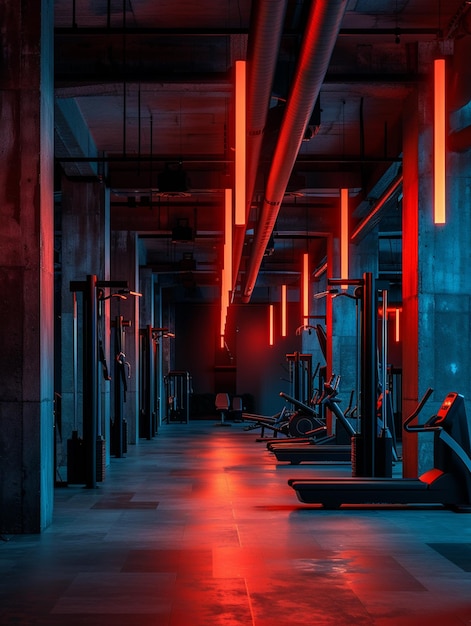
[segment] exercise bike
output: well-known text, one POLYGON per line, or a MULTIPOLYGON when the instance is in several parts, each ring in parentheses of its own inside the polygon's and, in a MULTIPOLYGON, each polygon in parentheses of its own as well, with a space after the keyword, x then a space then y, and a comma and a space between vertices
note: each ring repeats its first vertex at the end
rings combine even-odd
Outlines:
MULTIPOLYGON (((267 445, 268 449, 273 452, 278 461, 287 461, 292 464, 298 464, 302 462, 318 463, 331 462, 343 463, 351 461, 351 439, 357 434, 347 416, 351 409, 353 395, 350 396, 350 404, 345 413, 339 408, 338 391, 339 377, 333 377, 330 383, 325 383, 322 395, 318 398, 317 403, 331 410, 337 420, 337 426, 336 433, 332 435, 326 435, 316 438, 311 436, 303 438, 297 438, 292 441, 288 439, 281 442, 273 441, 267 445), (347 441, 350 443, 340 443, 340 441, 347 441)), ((308 406, 304 410, 312 410, 308 406)))

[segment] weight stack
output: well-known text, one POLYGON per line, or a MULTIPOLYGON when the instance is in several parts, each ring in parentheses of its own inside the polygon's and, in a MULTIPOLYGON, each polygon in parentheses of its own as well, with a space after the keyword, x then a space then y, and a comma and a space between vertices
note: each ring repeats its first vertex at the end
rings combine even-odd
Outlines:
MULTIPOLYGON (((85 447, 83 439, 78 437, 77 431, 73 431, 72 438, 67 441, 67 484, 84 484, 87 482, 85 469, 86 465, 85 454, 85 447)), ((102 482, 105 480, 106 458, 106 441, 101 437, 96 440, 96 482, 102 482)))
POLYGON ((102 482, 105 480, 106 462, 106 447, 104 438, 98 436, 96 443, 96 482, 102 482))
POLYGON ((127 445, 128 429, 127 420, 125 419, 123 419, 123 426, 122 424, 123 430, 123 453, 127 453, 127 445))
MULTIPOLYGON (((375 447, 374 477, 392 478, 392 438, 385 436, 376 437, 375 447)), ((364 445, 364 438, 360 435, 355 435, 352 439, 352 449, 351 453, 352 473, 352 477, 371 477, 365 466, 364 445)))
POLYGON ((122 435, 122 441, 121 443, 122 449, 120 452, 119 426, 117 421, 111 423, 110 431, 111 433, 111 455, 119 456, 121 451, 121 454, 125 454, 127 451, 127 439, 128 427, 127 422, 124 418, 121 423, 122 435))
POLYGON ((85 475, 85 448, 83 439, 79 438, 77 431, 72 431, 72 438, 67 440, 67 484, 83 484, 86 482, 85 475))

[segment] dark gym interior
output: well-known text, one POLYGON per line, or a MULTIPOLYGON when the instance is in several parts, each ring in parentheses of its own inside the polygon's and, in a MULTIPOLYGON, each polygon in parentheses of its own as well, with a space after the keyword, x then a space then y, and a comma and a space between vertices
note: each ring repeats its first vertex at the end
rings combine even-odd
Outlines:
POLYGON ((255 626, 330 624, 463 626, 470 623, 471 513, 471 273, 471 1, 459 0, 206 0, 196 3, 147 0, 4 0, 0 7, 2 62, 0 76, 0 285, 0 624, 255 626))

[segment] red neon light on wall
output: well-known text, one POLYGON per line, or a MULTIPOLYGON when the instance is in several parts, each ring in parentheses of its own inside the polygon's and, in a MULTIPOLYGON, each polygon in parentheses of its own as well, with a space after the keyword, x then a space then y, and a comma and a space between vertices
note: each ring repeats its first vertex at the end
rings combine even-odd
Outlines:
POLYGON ((274 345, 274 305, 272 304, 270 305, 269 306, 269 345, 272 346, 274 345))
POLYGON ((287 337, 287 285, 283 284, 281 287, 281 333, 282 337, 287 337))
POLYGON ((304 252, 303 259, 302 284, 302 300, 303 304, 302 307, 303 323, 306 327, 309 323, 309 315, 310 311, 309 306, 309 254, 304 252))
POLYGON ((340 192, 341 202, 341 222, 340 245, 340 250, 341 278, 348 279, 349 275, 349 224, 348 201, 349 198, 348 193, 348 189, 342 188, 340 192))
POLYGON ((433 131, 434 139, 434 179, 433 184, 434 206, 434 224, 444 224, 446 219, 446 154, 446 123, 445 100, 445 59, 436 59, 434 62, 434 127, 433 131))
POLYGON ((226 289, 230 291, 232 283, 232 205, 232 189, 225 189, 225 232, 224 255, 224 267, 226 279, 226 289))
POLYGON ((226 321, 227 313, 228 300, 227 293, 227 286, 224 268, 223 267, 221 274, 221 299, 220 322, 220 334, 224 339, 226 321))
POLYGON ((225 333, 225 328, 230 298, 230 293, 232 286, 232 189, 225 189, 225 230, 223 252, 223 266, 221 276, 221 304, 220 333, 222 337, 225 333))
MULTIPOLYGON (((387 307, 387 315, 388 319, 392 316, 394 319, 394 341, 399 344, 400 341, 400 316, 402 312, 402 307, 387 307)), ((378 316, 380 319, 383 315, 383 307, 378 308, 378 316)))
POLYGON ((245 225, 246 213, 246 61, 240 60, 235 62, 235 226, 245 225))

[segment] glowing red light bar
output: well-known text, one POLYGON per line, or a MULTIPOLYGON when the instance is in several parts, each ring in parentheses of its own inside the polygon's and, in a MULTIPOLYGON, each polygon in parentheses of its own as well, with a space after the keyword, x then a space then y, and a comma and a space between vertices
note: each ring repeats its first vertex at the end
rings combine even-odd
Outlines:
POLYGON ((246 213, 246 62, 242 60, 235 61, 235 226, 241 226, 245 225, 246 213))
MULTIPOLYGON (((340 193, 341 199, 341 225, 340 242, 341 256, 340 260, 341 268, 341 278, 348 279, 349 275, 349 224, 348 201, 349 197, 347 188, 342 188, 340 193)), ((346 285, 341 287, 346 288, 346 285)))
POLYGON ((436 59, 434 62, 434 126, 433 130, 434 140, 434 181, 433 185, 434 203, 434 224, 444 224, 446 220, 446 128, 445 95, 446 88, 445 81, 445 59, 436 59))
POLYGON ((303 324, 308 326, 309 320, 309 309, 310 311, 309 302, 309 254, 304 252, 303 259, 302 284, 302 291, 303 295, 302 297, 303 307, 302 311, 303 319, 303 324))
POLYGON ((281 287, 281 333, 282 337, 287 337, 287 285, 283 284, 281 287))

